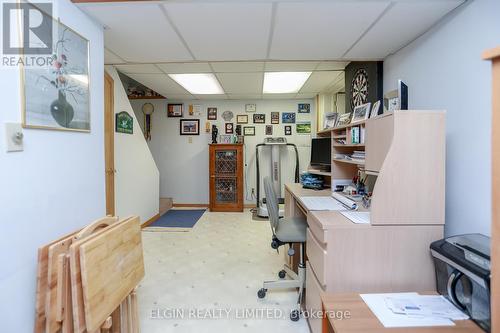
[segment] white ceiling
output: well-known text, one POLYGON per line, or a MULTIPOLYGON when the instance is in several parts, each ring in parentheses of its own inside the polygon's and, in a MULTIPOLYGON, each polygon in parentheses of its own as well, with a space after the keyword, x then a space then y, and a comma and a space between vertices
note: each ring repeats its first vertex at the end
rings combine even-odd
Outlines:
POLYGON ((300 92, 292 98, 304 98, 320 92, 339 89, 340 72, 348 62, 354 60, 381 60, 408 44, 426 31, 465 0, 256 0, 165 0, 159 1, 84 3, 77 5, 105 27, 105 63, 114 65, 131 77, 168 97, 196 98, 168 78, 168 73, 215 73, 226 93, 222 98, 262 98, 262 71, 314 71, 300 92))
POLYGON ((330 61, 315 62, 302 61, 300 62, 213 62, 191 63, 145 64, 134 64, 114 65, 119 71, 168 98, 176 99, 265 99, 286 98, 299 99, 312 98, 318 93, 324 92, 333 93, 344 90, 344 69, 348 62, 330 61), (312 71, 312 74, 297 94, 262 94, 264 71, 312 71), (225 95, 192 95, 167 75, 175 73, 213 73, 225 91, 225 95))

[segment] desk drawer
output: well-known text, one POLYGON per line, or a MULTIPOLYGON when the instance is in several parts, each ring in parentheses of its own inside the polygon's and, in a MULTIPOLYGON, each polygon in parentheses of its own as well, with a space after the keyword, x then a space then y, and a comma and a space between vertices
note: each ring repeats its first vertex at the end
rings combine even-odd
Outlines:
POLYGON ((322 286, 326 286, 326 264, 327 252, 316 239, 309 229, 307 229, 306 250, 307 256, 310 264, 319 282, 322 286))
POLYGON ((306 264, 306 294, 305 298, 306 304, 306 309, 309 313, 308 321, 312 333, 322 333, 322 320, 319 318, 312 318, 318 316, 310 316, 314 312, 322 310, 322 304, 320 294, 324 291, 321 287, 314 274, 312 270, 309 261, 306 264))
POLYGON ((325 244, 327 239, 326 234, 327 231, 322 229, 320 222, 311 214, 307 214, 307 223, 310 230, 319 242, 325 244))

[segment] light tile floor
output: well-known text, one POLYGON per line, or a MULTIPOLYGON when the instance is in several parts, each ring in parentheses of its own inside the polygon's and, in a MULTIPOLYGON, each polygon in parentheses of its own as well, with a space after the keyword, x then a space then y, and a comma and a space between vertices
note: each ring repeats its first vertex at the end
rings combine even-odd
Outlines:
POLYGON ((257 292, 262 286, 263 280, 275 280, 283 264, 283 253, 278 254, 270 246, 271 233, 268 221, 254 221, 250 212, 247 210, 243 213, 216 213, 206 212, 191 232, 143 232, 143 240, 146 274, 138 289, 139 308, 142 333, 179 332, 246 332, 273 333, 286 332, 309 333, 307 321, 302 318, 297 322, 292 322, 289 318, 289 312, 294 307, 297 296, 297 290, 269 291, 265 299, 257 299, 257 292), (195 309, 200 311, 198 317, 218 316, 228 310, 230 314, 222 319, 199 318, 195 319, 191 318, 195 309), (268 320, 263 309, 272 311, 268 320), (246 316, 242 315, 246 309, 250 311, 246 316), (176 318, 172 318, 174 309, 177 313, 176 318), (217 312, 205 312, 213 309, 217 312))

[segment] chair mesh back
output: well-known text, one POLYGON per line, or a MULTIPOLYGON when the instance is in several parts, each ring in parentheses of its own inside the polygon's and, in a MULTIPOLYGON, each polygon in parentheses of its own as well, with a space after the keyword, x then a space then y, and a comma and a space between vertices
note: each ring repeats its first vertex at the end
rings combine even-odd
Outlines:
POLYGON ((268 212, 270 223, 274 234, 277 226, 279 222, 279 207, 278 200, 274 192, 273 186, 269 177, 264 177, 264 186, 266 197, 266 204, 268 212))

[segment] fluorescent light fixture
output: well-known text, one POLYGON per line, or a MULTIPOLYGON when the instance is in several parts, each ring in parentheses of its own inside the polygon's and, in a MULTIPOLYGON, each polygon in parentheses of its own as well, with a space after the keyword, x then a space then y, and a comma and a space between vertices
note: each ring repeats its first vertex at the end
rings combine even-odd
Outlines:
POLYGON ((263 93, 267 93, 271 94, 276 93, 297 93, 301 88, 307 80, 311 74, 311 72, 266 72, 264 78, 263 93))
POLYGON ((203 74, 168 74, 171 78, 192 94, 224 94, 224 92, 218 81, 213 74, 207 73, 203 74))

